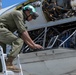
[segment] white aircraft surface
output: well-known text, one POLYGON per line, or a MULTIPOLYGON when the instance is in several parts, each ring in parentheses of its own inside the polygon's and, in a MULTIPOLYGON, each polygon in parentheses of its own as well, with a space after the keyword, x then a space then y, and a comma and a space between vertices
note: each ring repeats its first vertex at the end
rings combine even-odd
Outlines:
MULTIPOLYGON (((76 51, 75 50, 67 49, 59 48, 57 49, 47 50, 45 51, 31 52, 33 53, 20 54, 20 61, 22 66, 23 74, 24 75, 70 75, 68 74, 76 70, 76 59, 75 61, 76 57, 76 51), (54 54, 52 51, 54 50, 54 54)), ((17 61, 15 59, 14 64, 17 65, 17 61)), ((17 73, 15 73, 15 75, 20 75, 17 73)), ((1 72, 0 75, 3 75, 1 72)))

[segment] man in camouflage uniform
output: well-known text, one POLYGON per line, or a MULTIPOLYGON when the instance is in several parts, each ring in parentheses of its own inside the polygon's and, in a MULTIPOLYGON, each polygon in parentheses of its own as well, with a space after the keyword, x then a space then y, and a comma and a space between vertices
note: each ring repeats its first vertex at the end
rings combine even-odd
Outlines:
POLYGON ((6 44, 8 44, 12 46, 12 49, 8 55, 8 60, 7 58, 6 63, 7 69, 15 71, 19 71, 19 69, 15 67, 12 63, 15 57, 18 55, 23 44, 23 40, 26 44, 29 44, 27 45, 33 49, 38 49, 43 48, 43 47, 39 45, 34 43, 34 42, 30 37, 25 27, 24 28, 24 24, 25 20, 30 21, 33 19, 37 19, 35 18, 39 16, 38 15, 36 12, 34 7, 30 5, 26 5, 28 6, 23 7, 22 11, 15 10, 8 13, 4 14, 0 16, 0 44, 3 48, 4 52, 6 52, 6 48, 5 50, 6 44), (17 30, 20 35, 20 37, 15 36, 13 33, 13 32, 17 30))

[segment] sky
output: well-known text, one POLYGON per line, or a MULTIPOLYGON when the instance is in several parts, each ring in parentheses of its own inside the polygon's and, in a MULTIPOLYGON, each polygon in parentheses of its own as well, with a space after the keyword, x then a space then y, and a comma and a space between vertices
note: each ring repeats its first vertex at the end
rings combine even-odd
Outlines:
POLYGON ((12 5, 16 3, 19 3, 27 0, 2 0, 2 8, 4 8, 12 5))

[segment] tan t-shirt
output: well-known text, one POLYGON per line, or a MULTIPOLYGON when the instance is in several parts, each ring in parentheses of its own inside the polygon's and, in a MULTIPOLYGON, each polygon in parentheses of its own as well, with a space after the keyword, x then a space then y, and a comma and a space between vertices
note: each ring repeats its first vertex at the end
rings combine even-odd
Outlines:
POLYGON ((17 10, 12 11, 10 12, 0 16, 0 25, 2 25, 12 32, 16 31, 17 29, 19 33, 21 33, 25 31, 26 29, 24 25, 24 17, 22 12, 17 10))

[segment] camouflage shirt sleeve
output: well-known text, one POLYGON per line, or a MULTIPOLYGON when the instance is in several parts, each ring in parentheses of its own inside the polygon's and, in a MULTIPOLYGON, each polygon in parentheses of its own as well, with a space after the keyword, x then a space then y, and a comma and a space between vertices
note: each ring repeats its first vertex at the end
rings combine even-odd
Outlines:
POLYGON ((16 25, 18 29, 18 31, 21 35, 26 29, 24 25, 23 16, 20 11, 14 11, 12 14, 12 16, 16 25))

